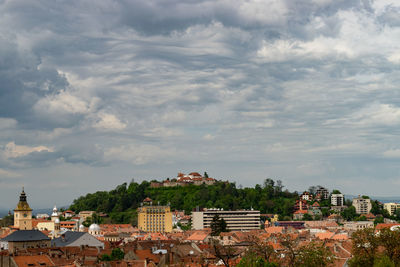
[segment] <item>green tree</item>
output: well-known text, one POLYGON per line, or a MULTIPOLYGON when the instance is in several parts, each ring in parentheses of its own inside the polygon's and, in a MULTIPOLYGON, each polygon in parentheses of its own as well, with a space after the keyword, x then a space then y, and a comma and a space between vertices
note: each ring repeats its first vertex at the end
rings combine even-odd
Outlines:
POLYGON ((345 220, 350 221, 352 220, 357 216, 355 207, 353 206, 351 206, 347 208, 342 212, 341 211, 341 215, 345 220))
POLYGON ((277 267, 279 266, 275 263, 268 262, 260 256, 252 252, 248 253, 246 253, 246 254, 236 266, 237 267, 277 267))
POLYGON ((382 257, 377 259, 373 266, 374 267, 396 267, 396 265, 391 261, 389 257, 385 256, 382 257))
POLYGON ((379 244, 383 247, 384 247, 384 255, 388 257, 396 266, 400 266, 400 231, 398 230, 393 230, 393 231, 387 228, 383 229, 381 229, 378 236, 377 236, 379 244))
POLYGON ((374 225, 376 225, 380 223, 384 223, 384 217, 382 216, 377 216, 375 220, 374 221, 374 225))
POLYGON ((374 228, 367 228, 365 229, 356 231, 352 234, 353 246, 352 250, 353 258, 349 262, 349 267, 354 267, 373 266, 378 255, 377 253, 378 251, 379 242, 378 238, 375 234, 374 228))
POLYGON ((217 236, 222 232, 227 232, 227 226, 226 221, 222 218, 219 217, 217 213, 213 218, 211 223, 210 225, 211 231, 211 235, 213 236, 217 236))
POLYGON ((300 248, 296 257, 294 266, 309 267, 323 267, 327 266, 333 262, 333 255, 331 251, 323 244, 319 245, 313 242, 309 244, 300 248))
POLYGON ((14 216, 12 215, 6 215, 6 217, 5 215, 1 221, 0 219, 0 226, 3 227, 7 227, 13 225, 14 225, 14 216))
POLYGON ((119 248, 114 248, 111 253, 111 256, 112 260, 122 260, 124 257, 125 253, 119 248))
POLYGON ((303 220, 310 221, 314 220, 313 219, 313 218, 310 214, 306 213, 303 215, 303 220))

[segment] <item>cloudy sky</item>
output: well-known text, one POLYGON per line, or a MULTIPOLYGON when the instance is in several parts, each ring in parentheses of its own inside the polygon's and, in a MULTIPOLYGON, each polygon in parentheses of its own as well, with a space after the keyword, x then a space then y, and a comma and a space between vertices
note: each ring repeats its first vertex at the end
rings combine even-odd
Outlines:
POLYGON ((400 2, 396 0, 201 0, 126 1, 98 0, 39 1, 0 0, 0 207, 9 209, 15 206, 21 187, 25 186, 31 205, 38 208, 67 204, 80 195, 99 190, 108 190, 125 181, 173 177, 179 172, 206 171, 215 178, 236 181, 237 185, 252 186, 268 177, 280 179, 289 190, 304 190, 311 185, 322 184, 330 189, 337 188, 346 193, 397 197, 400 184, 400 87, 400 2))

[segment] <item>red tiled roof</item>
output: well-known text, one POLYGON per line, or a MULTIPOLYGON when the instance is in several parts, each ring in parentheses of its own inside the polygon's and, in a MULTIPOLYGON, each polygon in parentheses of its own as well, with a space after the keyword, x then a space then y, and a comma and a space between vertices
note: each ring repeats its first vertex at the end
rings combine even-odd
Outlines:
POLYGON ((277 233, 282 233, 284 229, 285 228, 281 226, 278 226, 274 227, 269 227, 265 228, 265 231, 270 234, 277 233))
POLYGON ((377 225, 375 229, 378 230, 380 230, 385 228, 389 228, 393 226, 399 225, 400 227, 400 223, 381 223, 377 224, 377 225))
POLYGON ((22 267, 41 266, 56 266, 47 255, 34 255, 32 256, 14 256, 13 258, 15 262, 18 267, 22 267))
POLYGON ((330 232, 323 232, 321 233, 317 233, 315 236, 320 239, 322 240, 329 239, 333 237, 334 233, 330 232))

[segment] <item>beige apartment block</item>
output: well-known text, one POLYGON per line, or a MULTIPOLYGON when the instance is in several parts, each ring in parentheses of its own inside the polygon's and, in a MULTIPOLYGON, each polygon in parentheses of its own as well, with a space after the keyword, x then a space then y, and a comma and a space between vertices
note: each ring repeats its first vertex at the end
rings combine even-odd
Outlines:
POLYGON ((355 207, 357 215, 358 214, 368 214, 372 208, 371 200, 370 199, 366 199, 361 197, 356 197, 358 198, 354 198, 352 204, 355 207))
POLYGON ((384 209, 386 209, 390 215, 393 215, 395 213, 396 209, 399 209, 400 207, 400 203, 384 203, 384 209))

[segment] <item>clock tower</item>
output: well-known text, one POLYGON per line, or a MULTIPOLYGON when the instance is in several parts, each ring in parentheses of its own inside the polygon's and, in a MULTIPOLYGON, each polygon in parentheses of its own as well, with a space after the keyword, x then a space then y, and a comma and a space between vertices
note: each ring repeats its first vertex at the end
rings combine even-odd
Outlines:
POLYGON ((14 209, 14 227, 19 229, 20 230, 32 230, 32 210, 26 200, 26 195, 23 189, 20 195, 20 199, 17 205, 16 209, 14 209))

